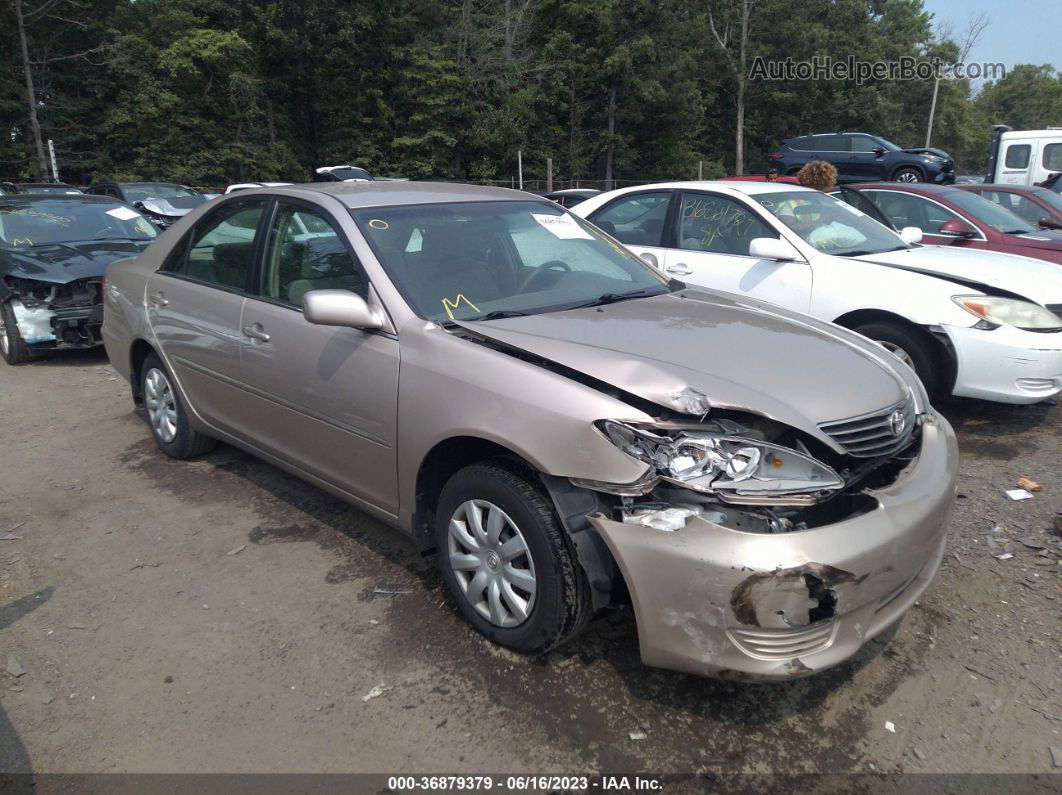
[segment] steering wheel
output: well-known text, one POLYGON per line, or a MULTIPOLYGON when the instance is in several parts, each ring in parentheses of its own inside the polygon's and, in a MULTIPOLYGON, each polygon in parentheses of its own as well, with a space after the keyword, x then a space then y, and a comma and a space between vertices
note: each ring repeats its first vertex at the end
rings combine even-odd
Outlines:
POLYGON ((571 267, 565 262, 558 260, 552 260, 544 263, 537 267, 529 274, 524 278, 518 288, 518 292, 524 292, 544 274, 551 271, 567 272, 571 272, 571 267))

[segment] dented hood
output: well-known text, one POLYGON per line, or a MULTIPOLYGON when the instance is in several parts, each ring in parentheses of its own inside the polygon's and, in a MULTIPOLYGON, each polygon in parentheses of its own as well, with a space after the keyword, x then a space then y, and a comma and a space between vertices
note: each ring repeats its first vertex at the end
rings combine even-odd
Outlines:
POLYGON ((1040 304, 1062 303, 1062 271, 1057 264, 1027 257, 975 249, 926 245, 858 257, 864 261, 918 271, 964 283, 982 284, 1019 295, 1040 304))
POLYGON ((0 250, 0 275, 61 284, 80 279, 102 276, 110 263, 120 259, 135 257, 146 247, 150 240, 96 240, 88 241, 38 245, 30 248, 0 250))
POLYGON ((758 413, 817 434, 816 424, 861 415, 895 404, 906 396, 909 390, 882 348, 880 359, 867 348, 873 344, 835 326, 735 296, 689 288, 674 293, 594 307, 497 320, 460 323, 465 329, 582 373, 664 407, 679 410, 692 394, 703 393, 713 407, 739 409, 758 413))

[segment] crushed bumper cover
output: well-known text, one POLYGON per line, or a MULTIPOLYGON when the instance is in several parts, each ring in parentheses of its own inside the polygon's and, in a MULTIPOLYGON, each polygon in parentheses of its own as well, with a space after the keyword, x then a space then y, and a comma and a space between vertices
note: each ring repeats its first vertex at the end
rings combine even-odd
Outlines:
POLYGON ((945 530, 953 506, 958 462, 955 436, 945 419, 924 425, 921 454, 890 487, 868 493, 879 502, 872 511, 831 525, 785 534, 758 534, 735 531, 695 516, 681 530, 666 532, 595 516, 590 519, 617 559, 634 603, 642 661, 648 665, 715 677, 764 680, 797 678, 834 666, 853 656, 863 644, 897 621, 926 588, 940 565, 945 543, 945 530))

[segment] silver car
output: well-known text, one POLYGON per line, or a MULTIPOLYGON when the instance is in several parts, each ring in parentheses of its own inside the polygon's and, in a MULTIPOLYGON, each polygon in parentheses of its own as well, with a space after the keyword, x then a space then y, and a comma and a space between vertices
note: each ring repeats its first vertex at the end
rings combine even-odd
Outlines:
POLYGON ((571 638, 598 612, 629 599, 636 615, 642 658, 647 664, 707 675, 773 680, 802 676, 842 662, 900 617, 929 584, 941 560, 956 478, 957 452, 951 426, 931 409, 917 376, 884 349, 842 328, 743 297, 693 289, 660 276, 613 239, 549 200, 511 190, 432 183, 321 183, 235 193, 194 211, 134 260, 113 264, 107 272, 103 337, 112 363, 127 379, 161 449, 177 459, 202 454, 220 439, 277 465, 398 527, 425 553, 434 553, 458 610, 482 635, 522 652, 539 653, 571 638))

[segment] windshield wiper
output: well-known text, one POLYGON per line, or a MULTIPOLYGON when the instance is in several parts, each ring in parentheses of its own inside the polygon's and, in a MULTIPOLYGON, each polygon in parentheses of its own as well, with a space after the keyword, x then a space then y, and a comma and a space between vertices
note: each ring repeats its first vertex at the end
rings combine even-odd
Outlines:
POLYGON ((596 298, 586 302, 567 307, 569 309, 575 309, 599 306, 615 303, 636 298, 665 294, 667 291, 657 291, 657 288, 654 287, 628 293, 606 293, 601 295, 596 298))
POLYGON ((1031 229, 1019 229, 1017 230, 1007 230, 1002 233, 1006 234, 1027 234, 1036 231, 1031 229))
POLYGON ((527 316, 529 313, 517 310, 496 310, 478 317, 470 318, 469 321, 486 321, 516 317, 527 316))

